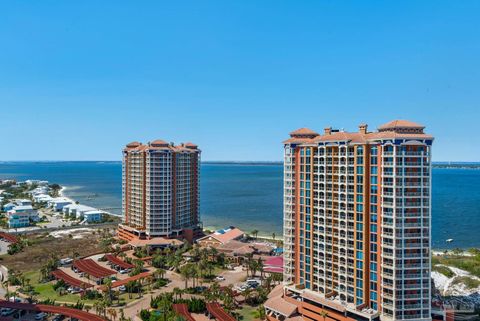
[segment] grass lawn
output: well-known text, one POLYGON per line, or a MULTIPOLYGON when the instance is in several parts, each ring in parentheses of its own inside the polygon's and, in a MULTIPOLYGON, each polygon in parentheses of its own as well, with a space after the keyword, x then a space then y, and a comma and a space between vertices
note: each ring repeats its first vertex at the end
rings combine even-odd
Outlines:
POLYGON ((439 265, 434 265, 433 267, 432 265, 432 270, 442 274, 449 278, 453 277, 455 275, 453 271, 449 268, 445 266, 439 265))
POLYGON ((260 319, 256 319, 254 315, 256 310, 257 310, 257 307, 252 307, 248 305, 244 305, 242 308, 242 309, 236 311, 239 313, 239 314, 242 321, 251 321, 258 320, 260 319))
POLYGON ((473 256, 451 255, 446 255, 436 256, 436 255, 432 257, 432 266, 439 264, 455 267, 469 272, 473 275, 480 277, 480 255, 476 254, 478 255, 473 256))
POLYGON ((37 297, 39 300, 43 300, 48 299, 54 300, 57 302, 63 302, 70 303, 74 304, 80 300, 84 303, 91 305, 96 301, 92 300, 81 300, 80 295, 78 294, 67 294, 60 296, 53 288, 54 282, 43 283, 39 283, 39 277, 40 273, 37 271, 31 271, 24 274, 30 280, 30 284, 34 287, 35 291, 39 293, 37 297))
POLYGON ((480 286, 480 281, 467 276, 458 276, 460 277, 456 277, 453 281, 453 284, 458 284, 463 283, 468 289, 472 289, 476 288, 480 286))
MULTIPOLYGON (((88 305, 92 305, 96 300, 91 300, 81 299, 80 294, 71 294, 59 295, 53 288, 54 281, 46 283, 39 283, 39 277, 40 273, 37 271, 31 271, 24 274, 26 278, 30 279, 30 283, 35 289, 35 291, 39 293, 37 297, 40 300, 50 299, 58 302, 76 304, 79 300, 88 305)), ((120 293, 120 302, 127 304, 138 299, 138 294, 134 293, 131 294, 131 300, 128 293, 120 293)), ((114 299, 114 303, 117 304, 117 299, 114 299)))

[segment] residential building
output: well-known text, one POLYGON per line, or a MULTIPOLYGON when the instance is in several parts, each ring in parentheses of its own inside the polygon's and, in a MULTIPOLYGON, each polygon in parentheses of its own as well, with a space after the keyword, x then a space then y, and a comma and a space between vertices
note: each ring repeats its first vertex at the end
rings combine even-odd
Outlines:
POLYGON ((86 222, 91 223, 98 222, 102 221, 102 220, 104 213, 103 211, 97 210, 93 209, 95 210, 91 210, 80 213, 80 214, 79 218, 83 217, 86 222))
MULTIPOLYGON (((433 137, 424 133, 424 126, 409 121, 397 120, 381 126, 374 132, 369 132, 366 125, 360 125, 358 132, 347 132, 326 128, 322 135, 305 128, 292 132, 284 144, 284 279, 287 284, 281 298, 297 307, 296 313, 306 319, 323 320, 322 313, 327 312, 331 318, 338 320, 431 320, 431 152, 433 137)), ((266 304, 267 313, 272 320, 293 317, 282 314, 266 304)))
POLYGON ((53 198, 50 195, 46 194, 36 194, 32 196, 35 202, 38 203, 46 203, 50 202, 53 198))
POLYGON ((56 211, 62 211, 64 206, 66 206, 73 203, 73 201, 67 198, 63 197, 56 197, 58 198, 53 198, 48 201, 48 205, 56 211))
POLYGON ((17 205, 10 209, 18 213, 25 213, 29 215, 33 215, 37 212, 33 209, 32 205, 17 205))
POLYGON ((3 211, 7 212, 8 211, 12 210, 16 205, 15 203, 8 203, 3 206, 3 211))
POLYGON ((39 219, 38 212, 30 205, 14 205, 11 209, 7 211, 7 216, 9 228, 15 228, 26 227, 30 225, 30 221, 38 221, 39 219))
POLYGON ((216 231, 197 240, 198 244, 203 247, 208 247, 217 248, 231 241, 235 240, 239 240, 245 237, 245 233, 241 230, 232 226, 227 228, 216 231))
POLYGON ((21 212, 17 212, 14 210, 12 210, 8 212, 7 213, 8 224, 9 228, 17 228, 28 227, 30 224, 30 215, 29 213, 21 212))
POLYGON ((156 140, 146 144, 135 142, 126 145, 123 151, 123 182, 122 186, 123 198, 123 223, 119 225, 118 236, 129 241, 135 238, 144 239, 158 237, 182 237, 192 241, 200 230, 199 225, 199 189, 200 151, 196 145, 189 143, 176 146, 161 140, 156 140))
POLYGON ((92 211, 98 211, 97 209, 86 205, 78 204, 70 204, 63 207, 62 211, 65 216, 69 215, 70 216, 74 216, 78 219, 79 218, 87 212, 92 211))
POLYGON ((32 201, 28 199, 18 199, 14 200, 14 203, 20 206, 25 206, 32 205, 32 201))

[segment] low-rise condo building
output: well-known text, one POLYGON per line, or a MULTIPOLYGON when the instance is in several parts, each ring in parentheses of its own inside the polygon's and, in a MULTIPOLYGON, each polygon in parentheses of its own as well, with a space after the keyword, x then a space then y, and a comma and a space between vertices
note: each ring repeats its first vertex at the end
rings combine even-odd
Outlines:
POLYGON ((396 120, 381 126, 374 132, 369 132, 366 125, 360 125, 358 132, 347 132, 326 128, 322 135, 304 128, 292 132, 289 139, 284 142, 284 280, 287 284, 282 295, 281 299, 296 306, 295 314, 289 310, 288 316, 278 311, 278 299, 273 306, 265 305, 270 319, 282 320, 296 315, 308 320, 323 320, 326 312, 331 320, 431 320, 431 150, 433 137, 424 133, 424 126, 408 121, 396 120))
POLYGON ((199 231, 199 185, 200 163, 200 151, 196 145, 189 143, 176 146, 161 140, 156 140, 146 144, 135 142, 126 145, 123 151, 123 174, 122 194, 123 222, 119 227, 118 233, 121 238, 128 240, 133 238, 178 237, 183 237, 191 241, 199 231))

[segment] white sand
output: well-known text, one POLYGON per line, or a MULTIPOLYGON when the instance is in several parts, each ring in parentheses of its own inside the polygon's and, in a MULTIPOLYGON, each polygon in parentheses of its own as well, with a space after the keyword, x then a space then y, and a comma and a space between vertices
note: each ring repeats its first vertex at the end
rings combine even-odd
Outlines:
POLYGON ((93 229, 89 228, 76 228, 78 229, 73 229, 54 231, 49 234, 55 238, 61 238, 66 237, 70 234, 72 234, 74 240, 75 239, 81 239, 89 235, 93 232, 93 229))
POLYGON ((435 287, 439 290, 442 295, 449 296, 469 296, 477 294, 480 294, 480 287, 469 289, 462 283, 453 284, 456 278, 464 276, 469 277, 476 280, 480 280, 480 278, 477 277, 464 270, 455 267, 447 266, 455 275, 450 278, 436 271, 432 271, 431 275, 434 281, 435 287))

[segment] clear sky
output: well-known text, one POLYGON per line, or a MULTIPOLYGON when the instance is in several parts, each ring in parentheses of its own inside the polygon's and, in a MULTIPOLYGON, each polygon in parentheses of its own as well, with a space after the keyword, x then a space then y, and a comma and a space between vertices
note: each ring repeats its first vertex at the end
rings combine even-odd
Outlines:
POLYGON ((398 118, 420 122, 436 137, 434 155, 435 161, 480 161, 480 149, 474 141, 479 130, 480 110, 480 1, 256 1, 65 1, 0 1, 0 160, 120 160, 122 147, 132 140, 147 141, 159 138, 173 142, 191 141, 201 146, 203 160, 282 160, 282 139, 287 138, 288 132, 299 127, 309 127, 318 131, 329 125, 347 130, 357 130, 357 125, 366 121, 372 129, 387 121, 398 118))

